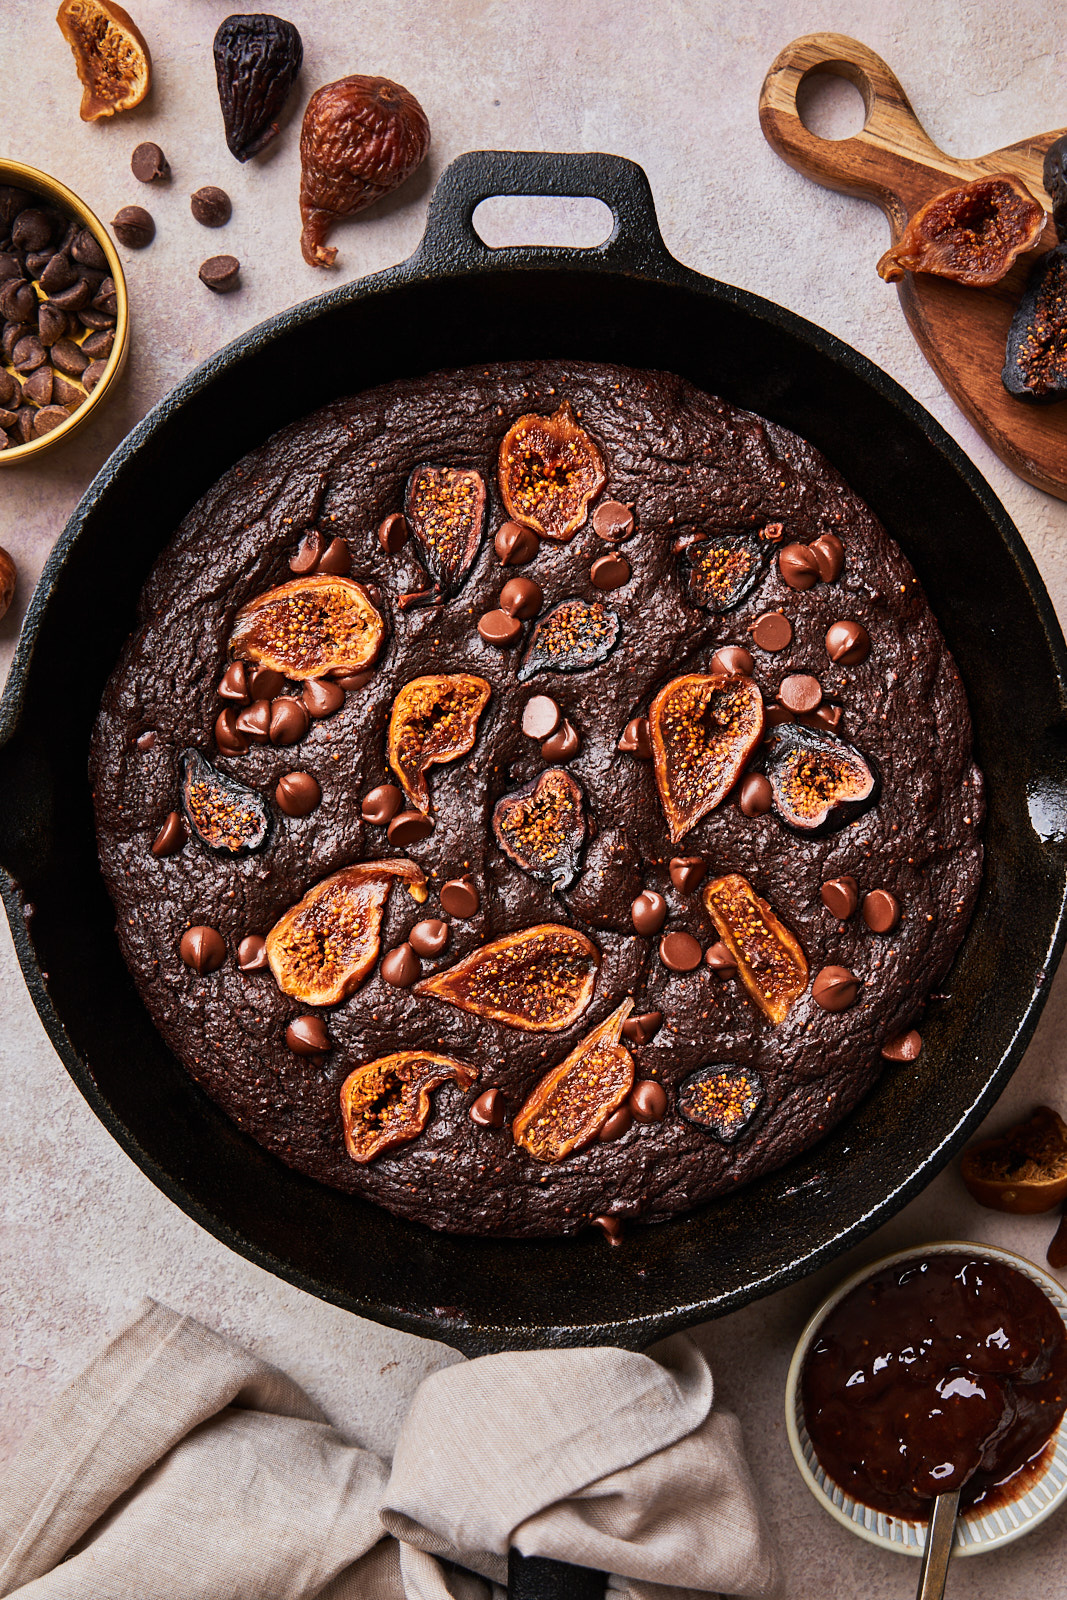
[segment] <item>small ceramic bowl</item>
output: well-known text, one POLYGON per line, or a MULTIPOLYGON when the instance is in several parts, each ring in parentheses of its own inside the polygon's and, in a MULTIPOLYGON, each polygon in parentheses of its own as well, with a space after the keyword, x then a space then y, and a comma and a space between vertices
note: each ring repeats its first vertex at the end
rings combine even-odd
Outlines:
MULTIPOLYGON (((788 1373, 786 1392, 786 1423, 791 1450, 804 1482, 827 1512, 851 1531, 881 1548, 915 1556, 923 1555, 927 1522, 907 1520, 883 1513, 851 1498, 824 1470, 816 1456, 806 1430, 799 1379, 810 1344, 831 1310, 854 1288, 887 1267, 940 1254, 968 1253, 999 1262, 1027 1276, 1045 1293, 1067 1326, 1067 1299, 1057 1281, 1019 1255, 974 1241, 945 1241, 901 1251, 871 1263, 844 1281, 817 1309, 799 1339, 788 1373)), ((1018 1497, 983 1513, 981 1506, 958 1517, 955 1530, 955 1555, 960 1556, 983 1553, 1009 1543, 1043 1522, 1067 1497, 1067 1415, 1053 1435, 1038 1478, 1026 1473, 1018 1497)))
POLYGON ((102 223, 77 195, 52 176, 20 162, 0 158, 0 185, 14 185, 28 190, 68 212, 92 233, 106 256, 109 272, 115 283, 117 306, 115 337, 105 370, 94 389, 65 422, 44 435, 0 452, 0 467, 26 461, 68 439, 81 428, 114 388, 125 363, 129 341, 129 321, 126 283, 120 259, 102 223))

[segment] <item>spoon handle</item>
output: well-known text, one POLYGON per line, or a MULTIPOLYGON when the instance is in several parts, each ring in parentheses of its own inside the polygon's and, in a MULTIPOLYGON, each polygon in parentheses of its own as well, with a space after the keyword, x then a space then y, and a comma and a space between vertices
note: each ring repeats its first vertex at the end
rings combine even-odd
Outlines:
POLYGON ((942 1600, 949 1561, 953 1550, 955 1524, 960 1494, 958 1490, 937 1496, 928 1525, 922 1561, 916 1600, 942 1600))

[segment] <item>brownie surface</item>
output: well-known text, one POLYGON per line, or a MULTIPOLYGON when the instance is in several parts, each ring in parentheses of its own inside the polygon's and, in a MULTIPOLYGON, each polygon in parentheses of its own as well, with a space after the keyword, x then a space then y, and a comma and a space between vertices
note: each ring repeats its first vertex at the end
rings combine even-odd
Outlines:
POLYGON ((283 431, 228 472, 184 520, 145 584, 136 627, 104 694, 90 758, 102 869, 116 907, 119 943, 150 1014, 184 1067, 241 1127, 291 1166, 439 1229, 510 1235, 570 1233, 597 1216, 660 1219, 781 1165, 845 1117, 886 1066, 880 1048, 912 1026, 953 960, 973 908, 981 875, 982 776, 972 762, 970 721, 960 677, 912 569, 895 542, 819 453, 794 435, 665 375, 594 364, 505 364, 396 383, 332 405, 283 431), (403 854, 424 868, 431 892, 422 906, 394 885, 381 923, 383 955, 427 916, 452 922, 448 948, 421 964, 424 975, 448 968, 489 940, 538 923, 564 923, 586 932, 603 956, 591 1005, 564 1032, 523 1032, 382 981, 379 962, 353 996, 324 1014, 333 1047, 321 1062, 288 1048, 285 1027, 309 1009, 280 991, 270 971, 242 974, 234 954, 246 934, 265 934, 314 884, 351 863, 403 854), (797 834, 774 812, 744 816, 733 792, 672 846, 650 762, 616 748, 625 727, 674 676, 708 671, 715 651, 731 643, 749 648, 768 705, 787 675, 812 674, 843 712, 839 733, 868 759, 881 781, 875 805, 824 838, 797 834), (232 622, 240 607, 293 576, 288 562, 311 527, 348 541, 354 579, 377 587, 388 632, 370 680, 293 746, 220 753, 213 733, 232 622), (635 530, 619 547, 633 568, 630 582, 607 594, 592 586, 590 564, 610 548, 587 521, 568 544, 543 543, 528 566, 502 567, 492 537, 506 517, 496 477, 500 440, 524 413, 553 414, 565 398, 602 452, 608 477, 601 497, 633 505, 635 530), (667 872, 672 856, 701 856, 710 878, 741 873, 801 943, 813 978, 825 966, 847 967, 862 983, 855 1005, 827 1012, 807 989, 774 1028, 734 977, 668 970, 654 937, 636 934, 630 904, 643 887, 666 897, 668 931, 690 932, 705 950, 720 938, 697 889, 679 893, 667 872), (536 1083, 626 997, 665 1020, 649 1044, 630 1044, 638 1079, 655 1078, 668 1092, 667 1116, 548 1164, 515 1145, 509 1123, 536 1083), (434 832, 400 851, 360 816, 361 797, 395 778, 385 757, 392 700, 412 677, 476 673, 493 688, 471 753, 429 772, 434 832), (564 769, 581 783, 593 835, 573 887, 557 893, 510 861, 492 835, 493 806, 547 769, 538 744, 521 733, 521 711, 532 694, 550 694, 581 738, 564 769), (441 604, 400 609, 397 596, 420 586, 413 543, 389 556, 376 536, 382 518, 402 508, 409 474, 422 463, 478 470, 487 486, 485 537, 459 594, 441 604), (404 1048, 440 1052, 480 1068, 473 1088, 438 1087, 424 1132, 361 1166, 345 1152, 339 1088, 356 1065, 404 1048), (581 671, 516 678, 535 620, 510 649, 485 642, 476 626, 511 576, 533 577, 544 589, 542 616, 563 599, 600 600, 620 617, 619 642, 605 661, 581 671), (180 755, 190 747, 263 798, 273 816, 265 848, 239 857, 211 852, 194 836, 175 854, 158 859, 150 847, 166 815, 180 806, 180 755), (760 579, 736 607, 716 614, 691 604, 677 544, 694 535, 770 529, 760 579), (695 1070, 721 1062, 758 1074, 764 1093, 755 1116, 731 1143, 679 1116, 676 1091, 695 1070), (904 915, 890 934, 874 934, 859 913, 841 922, 820 901, 822 883, 845 874, 896 897, 904 915), (831 533, 842 540, 846 560, 838 578, 800 591, 782 581, 776 551, 831 533), (219 930, 228 952, 220 969, 197 975, 179 957, 181 934, 196 923, 219 930), (297 769, 318 779, 323 801, 305 818, 283 816, 273 797, 280 776, 297 769), (830 662, 824 636, 841 619, 863 625, 871 653, 856 666, 830 662), (454 921, 440 910, 439 886, 469 872, 482 896, 476 916, 454 921), (790 618, 793 642, 776 653, 757 648, 749 629, 768 610, 790 618), (476 1126, 467 1109, 490 1086, 503 1090, 508 1116, 502 1128, 476 1126))

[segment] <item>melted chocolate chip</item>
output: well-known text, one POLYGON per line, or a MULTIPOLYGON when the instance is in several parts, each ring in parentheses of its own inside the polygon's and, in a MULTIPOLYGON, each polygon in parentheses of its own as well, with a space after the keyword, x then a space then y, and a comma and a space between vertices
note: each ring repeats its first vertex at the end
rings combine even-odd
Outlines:
POLYGON ((271 701, 265 699, 258 699, 237 714, 235 727, 238 733, 244 734, 248 739, 258 743, 266 743, 270 735, 271 712, 271 701))
POLYGON ((274 669, 263 667, 253 667, 248 678, 249 691, 253 700, 272 700, 281 693, 285 683, 284 675, 274 669))
POLYGON ((221 936, 215 929, 205 925, 198 925, 189 928, 182 936, 180 943, 180 953, 182 961, 198 974, 202 975, 218 969, 226 959, 226 946, 221 936))
POLYGON ((673 931, 662 936, 659 946, 660 959, 669 970, 676 972, 689 972, 695 970, 700 964, 703 952, 699 943, 693 936, 681 931, 673 931))
POLYGON ((428 817, 417 809, 399 812, 388 824, 387 833, 390 844, 402 848, 426 838, 432 832, 433 826, 428 817))
POLYGON ((397 554, 408 540, 408 527, 404 515, 399 512, 393 512, 384 518, 378 529, 378 539, 383 550, 390 555, 397 554))
POLYGON ((543 604, 543 592, 540 585, 532 579, 522 577, 509 580, 499 592, 499 608, 511 618, 530 619, 537 615, 543 604))
POLYGON ((880 1052, 883 1058, 896 1062, 911 1062, 918 1058, 922 1048, 922 1039, 918 1030, 913 1029, 886 1042, 882 1047, 880 1052))
POLYGON ((565 762, 576 756, 581 747, 581 739, 571 723, 564 719, 558 730, 541 744, 541 753, 546 762, 553 763, 565 762))
POLYGON ((522 632, 522 626, 518 619, 509 615, 501 608, 484 613, 480 618, 477 625, 477 631, 485 642, 500 648, 508 647, 518 640, 522 632))
POLYGON ((164 857, 174 854, 184 846, 188 837, 188 832, 183 816, 177 811, 171 811, 151 844, 151 853, 157 857, 164 857))
POLYGON ((217 747, 222 752, 229 754, 243 754, 249 749, 249 741, 236 727, 236 711, 228 706, 217 717, 214 727, 214 734, 217 747))
POLYGON ((893 894, 884 890, 875 890, 865 895, 862 903, 861 912, 864 922, 871 931, 880 934, 888 933, 896 927, 901 917, 901 906, 893 894))
POLYGON ((709 667, 712 673, 739 674, 745 676, 752 676, 754 672, 754 659, 748 650, 740 646, 726 646, 715 652, 709 667))
POLYGON ((282 696, 271 703, 269 726, 270 741, 275 745, 288 746, 295 744, 307 734, 310 723, 309 713, 302 701, 290 696, 282 696))
POLYGON ((817 563, 820 578, 827 583, 834 581, 839 576, 844 564, 844 545, 834 534, 825 534, 813 542, 809 548, 817 563))
POLYGON ((669 865, 669 876, 674 887, 683 893, 689 893, 699 885, 706 873, 706 865, 702 858, 697 856, 671 858, 669 865))
POLYGON ((329 673, 327 677, 346 692, 355 692, 366 686, 371 680, 374 675, 372 671, 365 671, 354 673, 342 671, 329 673))
POLYGON ((245 973, 269 970, 265 939, 259 935, 248 935, 240 941, 237 954, 238 968, 245 973))
POLYGON ((371 789, 361 802, 361 815, 363 820, 371 825, 384 826, 394 818, 403 804, 403 793, 396 785, 384 784, 371 789))
POLYGON ((857 998, 861 981, 849 970, 840 966, 826 966, 817 973, 812 984, 812 996, 816 1003, 827 1011, 838 1012, 851 1006, 857 998))
POLYGON ((667 1095, 662 1086, 653 1080, 647 1079, 636 1082, 629 1095, 627 1104, 634 1118, 640 1122, 648 1124, 662 1121, 666 1114, 668 1106, 667 1095))
POLYGON ((325 536, 318 529, 311 529, 305 533, 289 562, 290 570, 299 576, 308 575, 316 572, 326 548, 325 536))
POLYGON ((821 580, 817 556, 806 546, 795 542, 783 547, 779 554, 778 559, 779 571, 784 582, 791 588, 798 590, 808 590, 821 580))
POLYGON ((279 780, 275 792, 276 803, 285 815, 295 818, 305 817, 321 803, 321 789, 316 779, 309 773, 298 771, 284 774, 279 780))
POLYGON ((770 653, 777 653, 787 648, 792 641, 793 633, 792 625, 783 613, 773 611, 762 614, 752 625, 750 631, 754 642, 758 648, 770 653))
POLYGON ((303 689, 301 699, 310 717, 316 719, 324 718, 333 714, 343 706, 345 699, 345 691, 340 685, 324 678, 306 681, 303 689))
POLYGON ((606 553, 593 561, 590 570, 590 579, 595 587, 603 591, 611 591, 621 588, 630 581, 631 575, 630 562, 623 555, 615 553, 606 553))
POLYGON ((704 959, 706 964, 712 972, 723 978, 729 978, 737 975, 738 968, 737 961, 733 953, 724 942, 718 941, 709 947, 705 953, 704 959))
POLYGON ((494 540, 494 546, 497 556, 504 565, 522 565, 528 563, 536 555, 539 548, 538 536, 531 529, 512 521, 504 523, 498 531, 494 540))
POLYGON ((441 888, 440 897, 442 907, 449 916, 459 920, 465 920, 474 916, 480 908, 480 895, 476 885, 469 875, 447 881, 441 888))
POLYGON ((594 512, 592 518, 593 529, 596 535, 607 542, 622 541, 629 537, 634 528, 634 518, 631 508, 613 499, 601 503, 594 512))
POLYGON ((631 1043, 639 1045, 648 1044, 656 1035, 663 1024, 663 1013, 659 1011, 650 1012, 631 1016, 622 1024, 622 1035, 631 1043))
POLYGON ((601 1229, 610 1244, 614 1246, 622 1243, 624 1232, 623 1224, 619 1218, 608 1215, 600 1215, 592 1219, 591 1226, 595 1226, 601 1229))
POLYGON ((437 918, 429 918, 416 923, 409 932, 407 941, 418 956, 428 958, 436 957, 446 948, 450 935, 449 924, 437 918))
POLYGON ((220 697, 239 706, 245 706, 250 699, 245 662, 239 660, 231 663, 226 669, 218 686, 217 692, 220 697))
POLYGON ((391 986, 399 988, 407 988, 414 984, 421 975, 421 963, 411 943, 404 942, 387 953, 382 959, 380 965, 380 974, 383 981, 391 986))
POLYGON ((742 780, 738 794, 739 810, 747 817, 754 818, 765 814, 770 811, 773 800, 773 792, 767 778, 761 774, 750 773, 742 780))
POLYGON ((634 927, 639 934, 647 936, 658 932, 665 922, 667 914, 667 905, 663 896, 654 891, 646 889, 632 902, 631 915, 634 927))
POLYGON ((637 717, 628 722, 616 748, 623 752, 632 753, 642 759, 652 759, 652 748, 649 721, 647 717, 637 717))
POLYGON ((839 920, 848 920, 855 912, 858 902, 858 888, 855 878, 850 875, 844 875, 838 878, 826 881, 822 886, 820 894, 823 905, 839 920))
MULTIPOLYGON (((317 572, 326 574, 344 576, 350 572, 352 563, 351 553, 347 541, 340 537, 334 537, 329 542, 318 564, 317 572)), ((364 587, 375 606, 380 609, 381 597, 374 585, 365 584, 364 587)))
POLYGON ((624 1104, 609 1116, 602 1125, 597 1136, 600 1142, 611 1142, 623 1136, 633 1125, 633 1115, 628 1106, 624 1104))
POLYGON ((782 680, 778 693, 778 699, 787 709, 796 714, 814 712, 822 700, 822 689, 817 677, 805 674, 795 674, 786 677, 782 680))
POLYGON ((521 722, 522 732, 529 738, 539 741, 547 739, 554 734, 560 725, 561 717, 560 708, 551 697, 544 695, 534 695, 527 701, 523 711, 521 722))
POLYGON ((303 1056, 326 1054, 333 1046, 325 1023, 320 1017, 313 1015, 303 1015, 294 1019, 286 1028, 285 1037, 286 1043, 292 1051, 303 1056))
POLYGON ((506 1116, 506 1103, 504 1094, 499 1087, 491 1087, 480 1094, 469 1107, 468 1116, 478 1126, 497 1129, 503 1126, 506 1116))
POLYGON ((870 651, 871 643, 867 630, 860 624, 854 621, 844 620, 832 624, 825 637, 826 650, 831 660, 837 664, 856 665, 865 660, 870 651))

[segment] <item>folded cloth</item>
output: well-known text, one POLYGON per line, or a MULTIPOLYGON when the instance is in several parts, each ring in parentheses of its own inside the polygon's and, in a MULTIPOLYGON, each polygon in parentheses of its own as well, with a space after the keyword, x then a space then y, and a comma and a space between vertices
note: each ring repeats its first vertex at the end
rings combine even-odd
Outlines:
POLYGON ((292 1379, 194 1321, 150 1301, 58 1401, 0 1480, 0 1597, 17 1592, 28 1600, 441 1600, 488 1600, 506 1580, 508 1546, 609 1571, 612 1600, 700 1600, 713 1590, 762 1597, 775 1585, 773 1562, 734 1417, 713 1408, 713 1376, 691 1340, 677 1335, 646 1356, 609 1348, 524 1352, 483 1357, 436 1372, 422 1382, 403 1424, 392 1464, 342 1438, 292 1379))

